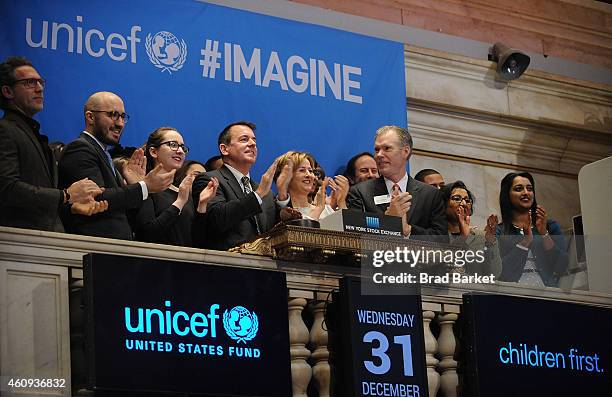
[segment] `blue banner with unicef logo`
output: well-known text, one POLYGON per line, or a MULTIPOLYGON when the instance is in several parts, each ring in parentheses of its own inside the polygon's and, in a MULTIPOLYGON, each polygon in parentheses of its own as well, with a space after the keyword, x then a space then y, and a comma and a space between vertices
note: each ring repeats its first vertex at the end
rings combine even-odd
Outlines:
POLYGON ((88 96, 97 91, 112 91, 121 96, 131 117, 120 140, 123 146, 140 146, 155 128, 168 125, 178 129, 191 149, 188 158, 202 161, 218 153, 217 136, 224 126, 239 119, 256 123, 259 157, 253 172, 257 178, 278 155, 288 150, 310 151, 330 174, 357 152, 372 149, 374 132, 379 126, 389 124, 406 125, 403 44, 327 28, 190 0, 135 0, 127 2, 96 0, 84 2, 36 0, 2 0, 3 27, 0 33, 0 58, 21 54, 29 58, 46 81, 44 110, 36 116, 49 139, 67 142, 75 139, 83 128, 83 106, 88 96))

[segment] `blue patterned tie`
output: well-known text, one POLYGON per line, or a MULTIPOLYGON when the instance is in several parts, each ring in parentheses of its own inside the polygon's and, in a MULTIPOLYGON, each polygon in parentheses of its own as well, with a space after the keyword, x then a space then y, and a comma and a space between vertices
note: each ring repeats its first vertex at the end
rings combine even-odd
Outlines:
POLYGON ((108 150, 104 150, 104 152, 106 156, 110 166, 113 171, 113 172, 116 176, 116 173, 113 161, 111 156, 108 150))

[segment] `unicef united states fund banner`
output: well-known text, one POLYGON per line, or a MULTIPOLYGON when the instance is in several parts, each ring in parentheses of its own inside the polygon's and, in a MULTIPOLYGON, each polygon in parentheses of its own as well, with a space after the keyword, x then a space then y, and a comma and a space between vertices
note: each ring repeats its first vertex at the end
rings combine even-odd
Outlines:
POLYGON ((217 395, 286 397, 291 395, 291 381, 286 279, 282 272, 236 268, 100 254, 90 254, 84 257, 85 317, 88 386, 95 390, 149 391, 217 395))
POLYGON ((113 91, 121 96, 131 117, 120 140, 123 146, 139 146, 155 128, 169 124, 181 131, 191 151, 188 158, 202 160, 217 153, 217 135, 223 127, 234 120, 249 120, 257 124, 259 158, 254 171, 258 176, 276 156, 287 150, 312 151, 330 174, 356 152, 371 150, 375 128, 387 124, 406 125, 403 44, 190 0, 137 0, 126 2, 95 0, 85 2, 36 0, 2 0, 3 27, 0 31, 0 56, 24 55, 31 59, 47 83, 45 91, 45 109, 36 117, 51 140, 70 141, 83 129, 83 105, 90 94, 97 91, 113 91))

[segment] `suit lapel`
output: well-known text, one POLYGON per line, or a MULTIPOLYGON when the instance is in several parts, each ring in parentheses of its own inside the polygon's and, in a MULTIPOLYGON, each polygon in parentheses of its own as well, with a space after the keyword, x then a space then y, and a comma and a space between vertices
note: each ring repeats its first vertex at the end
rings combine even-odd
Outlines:
POLYGON ((243 190, 233 174, 224 164, 219 170, 219 171, 223 176, 236 197, 241 198, 245 197, 245 194, 243 190))
MULTIPOLYGON (((246 196, 242 188, 236 179, 233 173, 224 165, 218 170, 223 176, 233 192, 237 198, 243 198, 246 196)), ((258 230, 257 229, 257 225, 255 219, 257 217, 257 221, 262 228, 264 224, 261 217, 258 217, 259 213, 258 215, 253 216, 248 219, 254 231, 258 230)), ((255 182, 251 181, 251 187, 254 192, 258 186, 255 182)))
POLYGON ((411 202, 411 208, 408 212, 408 223, 410 223, 413 216, 414 210, 417 206, 418 201, 421 199, 421 194, 419 194, 422 187, 418 185, 413 178, 408 175, 408 180, 406 188, 406 192, 410 193, 412 197, 411 202))
POLYGON ((115 172, 109 163, 106 155, 104 151, 97 142, 92 139, 88 134, 81 133, 80 137, 91 146, 93 147, 95 152, 102 164, 106 165, 106 169, 113 177, 113 179, 116 183, 118 187, 122 187, 122 182, 118 175, 115 172))

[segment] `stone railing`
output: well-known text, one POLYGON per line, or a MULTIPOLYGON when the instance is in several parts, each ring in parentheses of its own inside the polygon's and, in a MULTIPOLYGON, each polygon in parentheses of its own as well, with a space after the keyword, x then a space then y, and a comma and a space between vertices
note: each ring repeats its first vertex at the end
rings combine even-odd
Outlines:
MULTIPOLYGON (((70 388, 72 378, 70 346, 69 287, 82 280, 82 256, 86 253, 103 253, 240 267, 281 270, 287 274, 289 326, 293 396, 307 396, 307 390, 316 390, 321 397, 330 396, 332 382, 329 341, 324 319, 325 309, 331 291, 337 288, 339 280, 344 274, 356 274, 358 269, 324 265, 279 261, 264 257, 240 254, 106 239, 0 227, 0 376, 13 376, 25 378, 64 378, 68 387, 54 394, 68 396, 77 393, 70 388)), ((422 298, 427 372, 431 396, 459 396, 461 361, 457 354, 460 348, 455 325, 461 315, 462 293, 470 291, 520 296, 534 296, 549 299, 612 307, 612 296, 582 291, 564 291, 557 289, 540 289, 520 288, 510 284, 464 286, 460 288, 446 287, 424 288, 422 298)))

